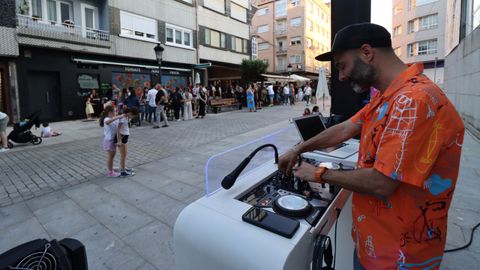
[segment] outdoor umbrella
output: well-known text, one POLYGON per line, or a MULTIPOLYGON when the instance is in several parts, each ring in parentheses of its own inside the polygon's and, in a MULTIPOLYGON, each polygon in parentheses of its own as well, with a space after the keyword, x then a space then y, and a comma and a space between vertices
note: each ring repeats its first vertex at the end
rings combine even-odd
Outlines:
POLYGON ((325 98, 328 93, 328 87, 326 77, 326 72, 325 68, 320 68, 319 73, 319 77, 316 92, 316 96, 317 100, 321 97, 323 101, 323 112, 325 109, 325 98))
POLYGON ((195 84, 200 84, 201 82, 200 75, 197 71, 195 74, 195 84))

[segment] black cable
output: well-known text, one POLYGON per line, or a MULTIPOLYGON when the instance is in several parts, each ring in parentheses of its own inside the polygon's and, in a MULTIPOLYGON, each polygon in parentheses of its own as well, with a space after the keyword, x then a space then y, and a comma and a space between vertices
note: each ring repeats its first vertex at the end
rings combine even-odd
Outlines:
POLYGON ((480 223, 477 223, 472 229, 469 242, 465 245, 461 247, 447 250, 443 251, 446 253, 451 252, 455 252, 461 250, 462 250, 470 246, 473 240, 473 236, 475 231, 480 225, 480 223))

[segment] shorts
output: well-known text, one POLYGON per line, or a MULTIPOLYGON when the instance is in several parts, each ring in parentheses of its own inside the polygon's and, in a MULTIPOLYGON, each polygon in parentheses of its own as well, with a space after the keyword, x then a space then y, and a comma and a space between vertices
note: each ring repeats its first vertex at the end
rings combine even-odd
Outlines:
MULTIPOLYGON (((121 143, 123 144, 127 144, 128 142, 129 135, 122 135, 121 133, 120 137, 121 135, 121 143)), ((113 140, 113 143, 116 144, 118 143, 117 137, 116 136, 113 140)))
POLYGON ((105 151, 110 151, 114 152, 116 151, 116 147, 115 143, 113 139, 104 139, 103 143, 103 147, 105 151))
POLYGON ((8 114, 6 117, 0 120, 0 132, 6 132, 7 125, 9 121, 9 119, 8 114))

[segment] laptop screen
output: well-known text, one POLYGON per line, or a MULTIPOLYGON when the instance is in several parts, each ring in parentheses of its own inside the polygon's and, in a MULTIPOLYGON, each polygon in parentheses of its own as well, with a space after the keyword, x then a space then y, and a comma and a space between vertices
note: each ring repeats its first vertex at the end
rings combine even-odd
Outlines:
POLYGON ((325 130, 324 124, 323 123, 319 115, 312 115, 310 116, 301 117, 294 119, 293 119, 296 126, 304 142, 311 138, 315 136, 321 132, 325 130))

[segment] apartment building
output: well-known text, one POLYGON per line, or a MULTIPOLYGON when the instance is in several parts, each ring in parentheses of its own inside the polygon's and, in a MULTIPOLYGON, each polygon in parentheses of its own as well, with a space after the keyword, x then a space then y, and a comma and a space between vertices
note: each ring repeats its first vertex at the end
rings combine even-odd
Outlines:
POLYGON ((202 75, 202 82, 206 82, 209 77, 219 78, 230 77, 240 78, 239 67, 242 59, 249 58, 249 18, 250 4, 248 0, 144 0, 140 1, 117 0, 0 0, 3 17, 0 21, 0 33, 5 34, 0 47, 0 67, 2 87, 2 107, 17 120, 36 110, 42 110, 42 118, 49 121, 84 118, 86 96, 95 88, 100 95, 109 96, 114 85, 120 88, 151 86, 159 81, 159 72, 154 47, 160 42, 164 48, 162 65, 161 82, 168 87, 187 86, 193 83, 196 72, 202 75))
POLYGON ((314 57, 323 52, 330 50, 331 35, 330 34, 330 6, 321 0, 281 0, 277 1, 265 0, 257 0, 258 9, 252 21, 252 35, 255 39, 257 46, 255 57, 261 59, 269 64, 267 71, 271 73, 283 74, 294 73, 313 77, 311 78, 316 79, 320 67, 325 67, 329 69, 329 63, 316 61, 314 57))
POLYGON ((240 65, 243 59, 250 59, 251 49, 250 34, 251 12, 251 4, 249 0, 203 0, 199 2, 197 13, 199 32, 199 59, 200 63, 211 63, 212 65, 204 75, 203 77, 208 79, 210 85, 213 81, 221 81, 221 84, 227 85, 232 81, 241 79, 240 70, 240 65))
POLYGON ((409 64, 423 62, 425 67, 424 74, 441 86, 443 84, 444 70, 445 46, 445 30, 446 0, 393 0, 392 33, 392 46, 397 54, 404 62, 409 64))

